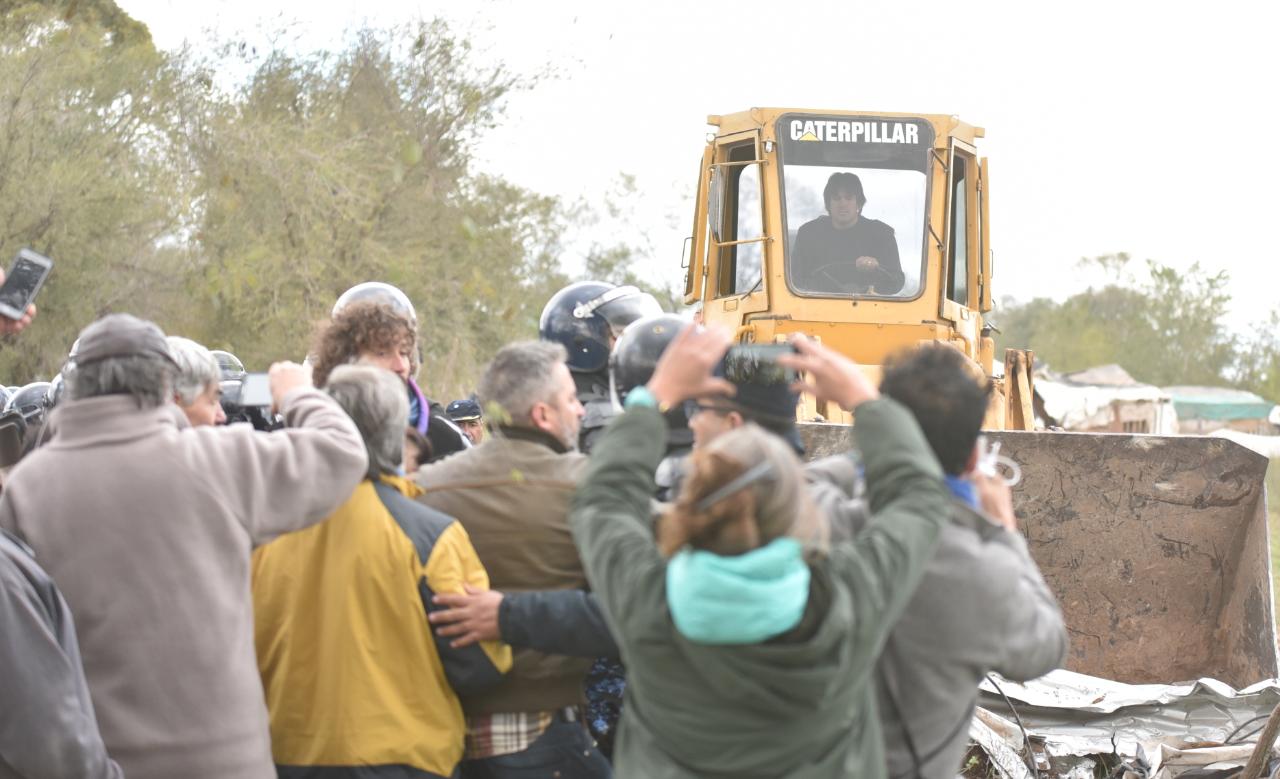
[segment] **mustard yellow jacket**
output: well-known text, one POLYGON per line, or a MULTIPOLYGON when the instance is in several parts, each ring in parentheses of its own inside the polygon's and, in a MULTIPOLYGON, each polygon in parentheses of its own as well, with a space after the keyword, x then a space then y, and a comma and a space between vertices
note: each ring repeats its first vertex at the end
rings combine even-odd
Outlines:
POLYGON ((383 477, 379 482, 365 481, 328 519, 310 529, 280 538, 254 552, 252 570, 257 652, 270 718, 273 755, 281 777, 304 775, 311 767, 326 766, 330 777, 336 767, 360 767, 361 776, 376 775, 380 766, 397 776, 450 777, 463 752, 465 721, 457 695, 495 684, 512 665, 508 646, 490 643, 455 650, 432 633, 426 617, 434 593, 463 591, 463 583, 486 589, 490 583, 465 530, 456 520, 411 500, 420 489, 401 478, 383 477))

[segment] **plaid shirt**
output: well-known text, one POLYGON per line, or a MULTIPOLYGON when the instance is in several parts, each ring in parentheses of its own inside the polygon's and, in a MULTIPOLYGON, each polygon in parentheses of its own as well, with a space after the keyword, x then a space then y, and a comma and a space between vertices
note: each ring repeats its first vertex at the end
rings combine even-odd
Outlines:
POLYGON ((524 751, 549 728, 557 712, 553 711, 500 713, 468 717, 464 759, 482 759, 524 751))

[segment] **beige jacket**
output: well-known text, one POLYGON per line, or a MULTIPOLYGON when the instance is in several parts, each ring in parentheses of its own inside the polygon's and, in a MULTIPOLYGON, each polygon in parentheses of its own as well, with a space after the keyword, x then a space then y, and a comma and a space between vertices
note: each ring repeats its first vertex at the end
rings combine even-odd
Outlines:
POLYGON ((252 546, 321 520, 348 498, 367 468, 364 446, 354 425, 333 401, 314 388, 294 390, 284 401, 287 430, 259 434, 247 425, 190 428, 174 406, 139 411, 130 396, 109 396, 69 402, 54 413, 55 437, 17 466, 0 497, 0 525, 27 540, 63 593, 74 618, 92 698, 107 749, 130 779, 274 777, 266 708, 255 658, 249 568, 252 546))
MULTIPOLYGON (((487 438, 481 445, 420 468, 414 479, 426 490, 417 500, 460 521, 490 577, 490 587, 505 592, 587 589, 587 580, 568 525, 569 503, 586 463, 585 455, 567 451, 548 434, 516 428, 505 428, 487 438)), ((512 669, 500 683, 482 693, 461 696, 467 715, 554 709, 582 702, 582 682, 591 660, 546 655, 530 650, 516 650, 512 669)))

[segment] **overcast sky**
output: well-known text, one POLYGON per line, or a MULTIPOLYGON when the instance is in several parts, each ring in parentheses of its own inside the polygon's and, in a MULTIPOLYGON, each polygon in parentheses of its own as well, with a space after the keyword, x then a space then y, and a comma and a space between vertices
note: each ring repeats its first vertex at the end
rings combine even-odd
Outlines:
POLYGON ((988 130, 979 152, 991 157, 992 243, 996 253, 996 295, 1064 297, 1088 284, 1075 263, 1081 257, 1121 251, 1184 268, 1194 262, 1232 274, 1232 324, 1241 327, 1277 305, 1280 158, 1271 135, 1280 124, 1274 30, 1280 17, 1270 3, 1224 1, 1200 4, 1082 0, 1065 4, 889 1, 829 3, 562 0, 465 2, 238 0, 117 0, 126 11, 149 26, 160 48, 203 43, 206 29, 252 38, 287 21, 305 46, 335 46, 362 23, 384 27, 441 15, 474 41, 482 60, 501 60, 518 73, 552 67, 560 76, 510 100, 503 127, 478 142, 482 166, 527 188, 564 197, 598 199, 625 173, 636 175, 639 192, 634 213, 654 244, 652 276, 678 279, 681 241, 691 222, 691 191, 705 135, 705 116, 765 106, 955 114, 988 130))

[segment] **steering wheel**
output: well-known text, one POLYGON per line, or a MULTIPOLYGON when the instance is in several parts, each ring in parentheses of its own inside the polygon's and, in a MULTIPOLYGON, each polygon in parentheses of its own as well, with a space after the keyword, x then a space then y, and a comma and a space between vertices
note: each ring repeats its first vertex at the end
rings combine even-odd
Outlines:
POLYGON ((839 261, 820 266, 812 271, 811 278, 824 278, 836 284, 836 291, 850 293, 875 294, 874 285, 862 283, 855 278, 859 271, 854 261, 839 261))

